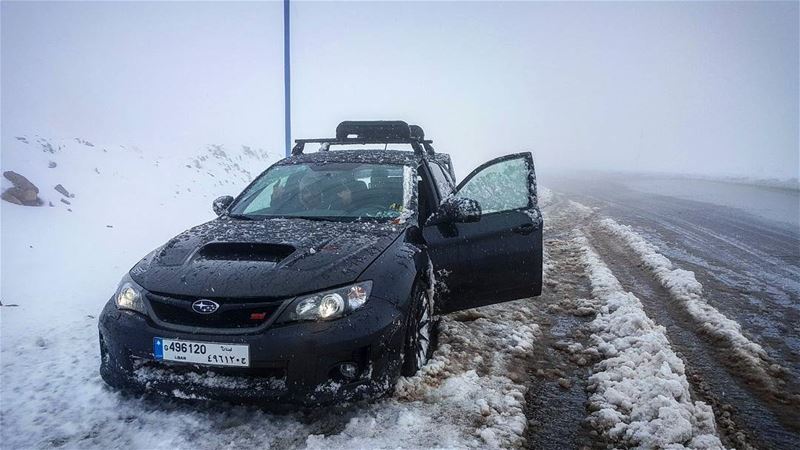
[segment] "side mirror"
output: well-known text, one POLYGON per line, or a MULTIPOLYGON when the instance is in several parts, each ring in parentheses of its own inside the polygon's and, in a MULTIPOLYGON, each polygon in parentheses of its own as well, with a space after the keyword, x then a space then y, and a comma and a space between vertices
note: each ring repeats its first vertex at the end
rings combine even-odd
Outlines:
POLYGON ((213 201, 212 206, 214 212, 219 216, 223 215, 234 199, 232 196, 227 195, 219 197, 213 201))
POLYGON ((448 223, 466 223, 479 221, 482 213, 480 205, 476 200, 465 198, 451 197, 445 199, 431 217, 427 220, 426 225, 434 225, 448 223))

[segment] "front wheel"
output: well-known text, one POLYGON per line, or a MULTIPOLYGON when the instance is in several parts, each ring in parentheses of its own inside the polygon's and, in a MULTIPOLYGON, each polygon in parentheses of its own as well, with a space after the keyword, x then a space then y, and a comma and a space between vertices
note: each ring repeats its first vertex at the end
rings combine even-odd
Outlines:
POLYGON ((433 299, 418 282, 413 289, 409 323, 406 335, 402 373, 405 376, 413 376, 428 360, 432 350, 433 312, 433 299))

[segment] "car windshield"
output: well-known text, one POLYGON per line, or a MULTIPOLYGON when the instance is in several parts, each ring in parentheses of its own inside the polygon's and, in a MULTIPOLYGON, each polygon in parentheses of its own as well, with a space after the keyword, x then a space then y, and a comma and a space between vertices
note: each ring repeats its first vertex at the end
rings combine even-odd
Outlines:
POLYGON ((324 220, 353 221, 364 218, 385 221, 401 222, 408 218, 413 210, 411 203, 413 186, 412 167, 400 165, 352 163, 304 163, 273 166, 265 172, 250 186, 244 191, 230 209, 230 216, 237 218, 252 219, 272 217, 294 217, 324 220))

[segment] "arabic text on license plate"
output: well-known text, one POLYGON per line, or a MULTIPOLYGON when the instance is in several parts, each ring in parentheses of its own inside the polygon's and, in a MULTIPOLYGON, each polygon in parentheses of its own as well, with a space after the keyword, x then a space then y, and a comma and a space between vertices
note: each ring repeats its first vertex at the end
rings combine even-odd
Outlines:
POLYGON ((222 366, 249 367, 249 345, 177 340, 157 337, 153 341, 153 353, 156 360, 175 361, 198 364, 222 366))

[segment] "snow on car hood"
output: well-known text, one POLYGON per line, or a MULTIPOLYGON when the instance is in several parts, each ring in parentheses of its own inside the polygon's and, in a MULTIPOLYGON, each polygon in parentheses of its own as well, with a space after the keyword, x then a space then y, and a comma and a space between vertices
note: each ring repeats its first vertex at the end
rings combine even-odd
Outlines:
POLYGON ((131 271, 132 278, 147 290, 159 293, 203 297, 287 297, 352 282, 404 230, 405 226, 381 223, 349 223, 314 221, 299 219, 275 219, 250 221, 220 218, 192 228, 180 234, 141 260, 131 271))

